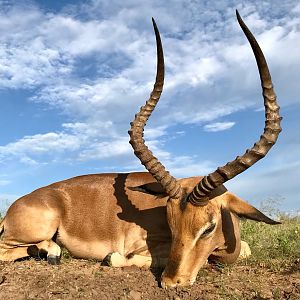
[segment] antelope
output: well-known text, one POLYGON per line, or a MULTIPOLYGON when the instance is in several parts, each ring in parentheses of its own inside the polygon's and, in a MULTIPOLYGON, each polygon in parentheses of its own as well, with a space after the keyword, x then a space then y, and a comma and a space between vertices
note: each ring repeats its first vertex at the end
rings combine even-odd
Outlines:
POLYGON ((248 168, 265 156, 276 141, 281 130, 279 110, 266 60, 255 38, 236 11, 238 21, 252 48, 257 62, 263 93, 265 112, 265 127, 260 139, 244 154, 205 176, 175 179, 156 158, 145 144, 143 137, 144 128, 162 93, 164 78, 164 61, 163 50, 159 32, 154 19, 153 23, 157 48, 157 69, 155 85, 149 99, 136 115, 129 131, 130 141, 135 154, 149 172, 94 174, 80 176, 54 183, 36 190, 16 200, 10 207, 0 226, 2 237, 0 245, 0 261, 12 261, 29 256, 45 256, 50 264, 59 264, 61 254, 61 247, 65 247, 75 258, 92 258, 101 260, 102 264, 118 267, 135 265, 141 267, 165 267, 161 277, 161 284, 164 288, 194 284, 199 269, 209 260, 230 264, 237 260, 241 252, 242 245, 248 245, 241 241, 239 219, 242 217, 269 224, 279 224, 226 189, 223 184, 248 168))

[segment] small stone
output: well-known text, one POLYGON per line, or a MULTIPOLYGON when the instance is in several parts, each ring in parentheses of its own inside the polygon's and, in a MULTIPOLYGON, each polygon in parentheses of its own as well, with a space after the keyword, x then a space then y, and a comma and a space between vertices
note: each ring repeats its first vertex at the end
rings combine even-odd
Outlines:
POLYGON ((130 295, 131 299, 136 300, 140 300, 142 295, 142 293, 137 291, 132 290, 132 291, 129 292, 129 297, 130 295))
POLYGON ((289 294, 293 293, 294 288, 292 287, 294 286, 289 285, 291 286, 287 286, 284 290, 285 293, 289 294))
POLYGON ((260 291, 259 296, 264 299, 271 299, 273 298, 273 294, 271 290, 265 289, 264 289, 260 291))

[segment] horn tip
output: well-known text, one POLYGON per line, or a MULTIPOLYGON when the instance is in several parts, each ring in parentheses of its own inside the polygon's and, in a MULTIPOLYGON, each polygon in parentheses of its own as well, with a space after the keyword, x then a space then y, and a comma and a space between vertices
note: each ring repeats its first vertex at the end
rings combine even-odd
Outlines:
POLYGON ((156 23, 155 19, 153 17, 151 18, 152 20, 153 26, 156 27, 157 26, 156 23))
POLYGON ((154 27, 155 35, 157 36, 159 34, 157 25, 154 18, 152 16, 153 29, 154 27))
POLYGON ((238 10, 236 8, 236 16, 238 21, 240 22, 242 19, 240 15, 238 10))

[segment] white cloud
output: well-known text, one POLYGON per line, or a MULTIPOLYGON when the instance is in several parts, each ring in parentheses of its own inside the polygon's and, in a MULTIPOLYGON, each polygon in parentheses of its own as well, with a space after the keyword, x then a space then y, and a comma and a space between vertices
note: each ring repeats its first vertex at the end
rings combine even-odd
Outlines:
POLYGON ((168 68, 170 68, 171 74, 169 80, 165 83, 166 89, 174 89, 183 84, 185 85, 189 85, 193 87, 201 85, 210 85, 210 81, 213 80, 212 78, 224 70, 223 64, 215 57, 207 57, 199 58, 193 53, 191 52, 195 50, 191 48, 196 45, 191 45, 188 50, 183 54, 187 55, 187 59, 183 60, 180 52, 174 51, 174 50, 168 54, 168 68))
POLYGON ((89 123, 75 122, 77 123, 63 123, 62 126, 64 130, 65 131, 69 134, 71 133, 72 135, 77 136, 82 136, 81 140, 94 140, 98 138, 110 136, 110 138, 117 138, 118 136, 116 132, 114 130, 114 125, 112 121, 101 121, 95 120, 94 122, 90 121, 89 123))
POLYGON ((9 153, 12 154, 26 152, 42 153, 46 153, 50 151, 55 151, 60 152, 67 148, 72 149, 70 148, 77 149, 79 145, 77 138, 74 136, 61 133, 57 133, 51 132, 51 133, 32 135, 34 136, 26 136, 20 140, 14 143, 11 143, 5 146, 0 146, 0 154, 5 154, 9 153))
POLYGON ((3 161, 10 158, 19 158, 20 162, 30 165, 36 165, 37 163, 34 157, 41 156, 39 155, 55 156, 55 153, 61 153, 67 150, 71 152, 77 150, 80 146, 81 140, 76 136, 63 133, 57 133, 51 132, 44 134, 38 134, 31 136, 27 136, 15 142, 10 143, 4 146, 0 146, 0 159, 3 161))
POLYGON ((132 150, 128 142, 128 139, 118 139, 120 140, 115 140, 107 142, 100 142, 92 145, 91 149, 83 150, 79 155, 79 160, 88 160, 101 159, 113 157, 118 156, 124 156, 132 153, 132 150))
POLYGON ((32 6, 20 5, 15 5, 9 9, 0 13, 1 21, 0 23, 2 31, 0 37, 1 44, 0 49, 0 73, 1 75, 0 86, 17 88, 21 87, 26 88, 30 88, 38 86, 42 84, 52 84, 56 87, 56 84, 74 73, 74 69, 77 59, 97 52, 103 54, 111 53, 120 51, 126 53, 126 49, 134 40, 138 40, 138 36, 134 30, 129 31, 125 24, 110 20, 95 20, 83 21, 73 17, 65 15, 45 14, 40 10, 32 6))
POLYGON ((68 66, 66 57, 56 49, 49 47, 42 36, 39 33, 39 27, 44 21, 45 17, 41 11, 31 5, 30 7, 13 5, 10 9, 4 10, 0 12, 0 66, 0 88, 23 88, 30 89, 39 85, 70 73, 70 66, 68 66))
POLYGON ((122 46, 128 44, 128 40, 132 40, 133 38, 137 37, 134 31, 129 31, 125 23, 121 23, 116 20, 95 20, 83 21, 70 17, 58 15, 52 17, 46 22, 45 22, 40 30, 40 34, 45 36, 49 45, 56 47, 62 51, 67 51, 71 56, 85 55, 100 51, 101 53, 106 52, 119 51, 122 46))
POLYGON ((208 132, 215 132, 227 130, 231 128, 235 125, 235 122, 214 122, 216 123, 207 124, 204 126, 204 130, 208 132))
POLYGON ((300 14, 300 3, 298 3, 292 10, 293 13, 300 14))
POLYGON ((167 126, 159 126, 155 128, 148 128, 146 127, 144 131, 144 135, 146 139, 147 140, 152 139, 156 139, 167 134, 166 127, 167 126))

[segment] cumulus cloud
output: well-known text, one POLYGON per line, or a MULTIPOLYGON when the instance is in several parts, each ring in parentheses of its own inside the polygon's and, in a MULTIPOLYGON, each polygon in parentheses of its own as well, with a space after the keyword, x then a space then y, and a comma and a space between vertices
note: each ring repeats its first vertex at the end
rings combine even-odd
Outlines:
POLYGON ((63 133, 59 133, 49 132, 51 133, 32 135, 34 136, 27 136, 15 142, 10 143, 4 146, 0 146, 0 162, 4 162, 8 160, 15 160, 17 157, 20 163, 34 166, 40 163, 46 163, 47 160, 53 160, 56 155, 54 154, 62 153, 66 151, 72 152, 76 150, 80 147, 80 139, 76 136, 63 133), (41 160, 41 155, 43 157, 41 160))
POLYGON ((56 49, 49 47, 39 32, 39 28, 42 23, 45 16, 40 10, 32 6, 26 7, 15 5, 6 10, 2 10, 0 14, 1 19, 0 24, 0 88, 23 88, 30 89, 58 77, 64 76, 70 72, 70 65, 67 64, 68 59, 56 49))
POLYGON ((51 133, 32 135, 34 136, 26 136, 14 143, 10 143, 5 146, 0 146, 0 155, 9 154, 25 153, 29 152, 38 153, 46 153, 50 151, 55 151, 60 152, 67 148, 73 148, 75 149, 79 147, 77 139, 74 136, 61 133, 57 133, 51 132, 51 133))

